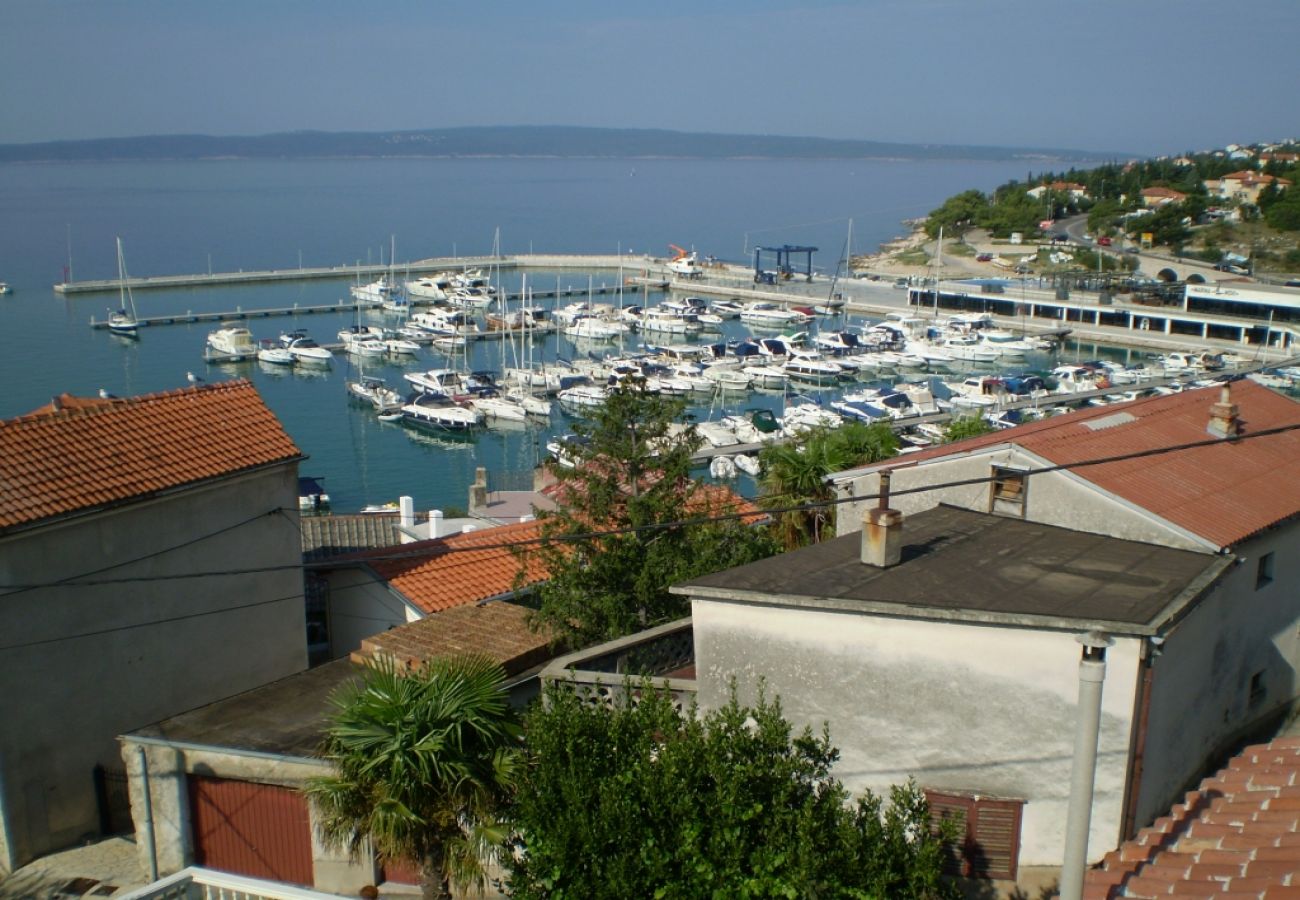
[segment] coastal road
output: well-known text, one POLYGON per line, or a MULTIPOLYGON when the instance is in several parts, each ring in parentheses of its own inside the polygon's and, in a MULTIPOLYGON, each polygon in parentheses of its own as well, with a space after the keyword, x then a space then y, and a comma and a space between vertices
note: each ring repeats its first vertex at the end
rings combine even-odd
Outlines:
POLYGON ((1116 237, 1116 246, 1109 248, 1100 247, 1093 240, 1083 237, 1087 232, 1087 215, 1080 215, 1057 221, 1052 232, 1063 232, 1067 234, 1071 242, 1116 256, 1134 255, 1138 261, 1137 273, 1154 279, 1161 270, 1168 268, 1176 272, 1181 280, 1185 280, 1189 274, 1199 274, 1208 282, 1249 280, 1242 276, 1215 270, 1212 264, 1144 249, 1135 255, 1122 252, 1127 240, 1124 236, 1116 237))

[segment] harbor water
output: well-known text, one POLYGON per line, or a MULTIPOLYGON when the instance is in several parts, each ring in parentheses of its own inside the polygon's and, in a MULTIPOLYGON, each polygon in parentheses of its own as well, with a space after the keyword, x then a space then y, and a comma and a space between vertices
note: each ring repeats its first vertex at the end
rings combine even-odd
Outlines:
MULTIPOLYGON (((901 231, 901 219, 922 215, 950 195, 971 187, 987 190, 1024 173, 1022 163, 823 161, 573 160, 339 160, 0 165, 0 276, 15 292, 0 298, 0 321, 8 341, 1 359, 7 388, 0 400, 0 418, 26 413, 63 391, 91 397, 101 389, 122 396, 185 387, 188 373, 206 381, 249 378, 306 455, 301 473, 323 477, 336 510, 349 511, 412 494, 419 509, 463 507, 476 466, 486 466, 496 487, 523 487, 550 437, 568 431, 572 422, 557 410, 548 425, 483 430, 470 440, 429 437, 377 419, 371 410, 347 402, 343 382, 360 374, 356 362, 340 352, 327 370, 203 362, 203 347, 211 322, 144 328, 136 341, 88 327, 119 302, 113 293, 64 297, 51 290, 55 282, 116 276, 115 236, 123 239, 127 271, 137 276, 386 262, 395 239, 397 260, 501 253, 616 253, 667 256, 670 243, 740 263, 749 260, 755 246, 817 245, 814 265, 830 276, 843 254, 851 217, 854 252, 869 252, 901 231)), ((348 296, 346 279, 137 291, 134 300, 141 316, 330 304, 348 296)), ((495 340, 472 343, 460 361, 425 348, 418 357, 367 363, 364 372, 405 388, 401 373, 464 363, 475 369, 497 370, 523 355, 521 345, 495 340)), ((375 310, 265 319, 245 322, 259 339, 302 327, 321 343, 333 343, 338 330, 353 324, 396 324, 375 310)), ((528 272, 528 282, 541 291, 618 283, 618 272, 528 272)), ((555 336, 536 340, 527 354, 546 361, 617 350, 617 344, 578 345, 555 336)), ((758 392, 691 409, 697 418, 756 407, 781 410, 782 394, 758 392)), ((519 291, 523 273, 508 270, 500 274, 502 290, 519 291)), ((623 303, 655 303, 655 293, 625 295, 623 303)), ((733 320, 720 337, 738 337, 749 330, 733 320)))

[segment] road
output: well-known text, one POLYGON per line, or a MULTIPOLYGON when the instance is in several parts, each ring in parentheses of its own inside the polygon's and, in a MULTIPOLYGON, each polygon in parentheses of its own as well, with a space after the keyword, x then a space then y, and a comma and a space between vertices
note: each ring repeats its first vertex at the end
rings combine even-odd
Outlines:
MULTIPOLYGON (((1215 270, 1212 264, 1148 250, 1133 254, 1139 262, 1137 273, 1154 279, 1161 270, 1169 267, 1177 273, 1179 280, 1185 280, 1189 274, 1200 274, 1207 282, 1230 281, 1241 281, 1242 276, 1215 270)), ((1072 243, 1109 253, 1116 256, 1126 255, 1122 249, 1127 240, 1122 236, 1116 238, 1117 245, 1111 248, 1100 248, 1093 240, 1083 237, 1087 232, 1087 215, 1080 215, 1057 221, 1053 231, 1066 233, 1072 243)))

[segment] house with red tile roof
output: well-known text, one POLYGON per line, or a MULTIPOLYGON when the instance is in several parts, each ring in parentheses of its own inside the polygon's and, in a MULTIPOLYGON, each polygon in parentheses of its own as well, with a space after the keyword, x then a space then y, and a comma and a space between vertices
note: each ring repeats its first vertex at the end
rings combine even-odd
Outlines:
POLYGON ((547 577, 539 558, 528 555, 528 548, 541 538, 542 524, 535 520, 510 525, 486 527, 445 537, 364 551, 323 563, 321 572, 328 580, 327 612, 332 656, 337 659, 357 650, 365 639, 394 627, 459 607, 516 597, 547 577))
MULTIPOLYGON (((800 593, 792 575, 734 570, 674 588, 692 595, 697 669, 729 675, 779 659, 764 674, 789 711, 798 710, 813 665, 802 648, 816 648, 817 665, 853 673, 853 713, 876 753, 859 764, 876 773, 887 748, 897 761, 896 740, 912 746, 892 775, 926 774, 945 797, 956 794, 978 820, 976 796, 1023 802, 1026 864, 1056 865, 1070 750, 1059 738, 1075 717, 1070 678, 1079 659, 1074 637, 1096 631, 1114 640, 1109 655, 1089 859, 1095 860, 1152 822, 1240 737, 1268 727, 1295 707, 1300 684, 1300 404, 1247 379, 1216 387, 1077 411, 830 476, 838 495, 837 534, 862 538, 864 520, 887 485, 888 503, 902 518, 904 580, 841 573, 798 614, 790 609, 758 615, 756 597, 776 597, 789 607, 800 593), (875 681, 912 700, 892 713, 884 699, 864 708, 865 684, 875 681), (992 525, 967 524, 955 511, 1026 527, 1020 546, 992 525), (907 711, 933 706, 949 711, 952 722, 907 711), (1131 592, 1131 601, 1105 601, 1112 591, 1131 592), (784 667, 801 666, 799 678, 783 678, 784 667), (927 524, 941 510, 944 529, 927 524)), ((833 717, 825 695, 807 699, 810 720, 833 717)))
POLYGON ((1241 170, 1225 175, 1217 180, 1209 180, 1205 182, 1206 189, 1213 196, 1245 203, 1257 203, 1261 191, 1270 184, 1282 190, 1291 187, 1291 180, 1252 170, 1241 170))
POLYGON ((306 667, 297 500, 297 467, 303 456, 248 381, 239 380, 121 399, 62 397, 27 415, 0 422, 0 724, 0 874, 44 853, 76 843, 122 813, 94 786, 123 767, 116 736, 129 728, 284 677, 306 667))
POLYGON ((1140 193, 1145 208, 1164 206, 1168 204, 1181 202, 1186 199, 1186 194, 1166 187, 1156 187, 1143 188, 1140 193))
POLYGON ((1222 769, 1202 781, 1149 826, 1105 856, 1101 865, 1086 874, 1083 900, 1116 900, 1122 898, 1211 897, 1262 900, 1300 896, 1300 737, 1289 736, 1243 749, 1222 769))

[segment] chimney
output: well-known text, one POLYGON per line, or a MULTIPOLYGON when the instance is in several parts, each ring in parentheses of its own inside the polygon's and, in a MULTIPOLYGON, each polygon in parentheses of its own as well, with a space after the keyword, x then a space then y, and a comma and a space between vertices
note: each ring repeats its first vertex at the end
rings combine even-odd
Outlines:
POLYGON ((1232 437, 1238 435, 1240 428, 1240 423, 1238 417, 1238 407, 1231 402, 1230 383, 1225 383, 1222 387, 1219 401, 1210 407, 1210 416, 1206 431, 1211 435, 1220 438, 1232 437))
POLYGON ((900 511, 889 508, 890 472, 882 472, 880 476, 880 493, 878 506, 868 510, 863 520, 861 547, 861 561, 865 564, 880 568, 886 568, 897 564, 901 559, 903 515, 900 511))
POLYGON ((400 522, 400 527, 405 528, 412 528, 414 525, 414 513, 413 498, 409 496, 399 496, 400 522))
POLYGON ((441 533, 444 514, 442 510, 430 510, 429 517, 429 535, 430 539, 442 537, 441 533))
POLYGON ((475 480, 469 489, 469 511, 472 515, 475 510, 479 510, 487 506, 487 470, 483 467, 477 467, 475 471, 475 480))

